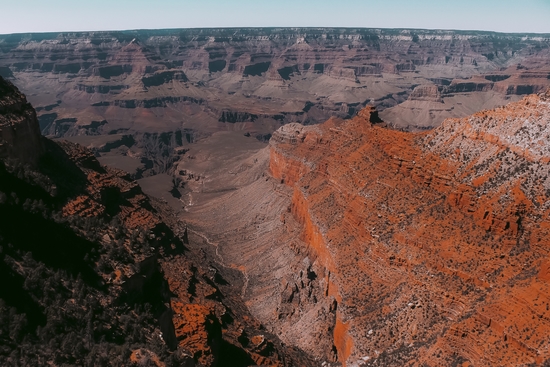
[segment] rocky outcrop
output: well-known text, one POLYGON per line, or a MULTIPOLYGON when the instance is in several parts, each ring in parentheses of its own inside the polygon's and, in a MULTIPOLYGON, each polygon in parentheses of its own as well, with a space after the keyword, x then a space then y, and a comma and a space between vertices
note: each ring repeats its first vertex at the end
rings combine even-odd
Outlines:
POLYGON ((26 163, 36 164, 43 150, 42 142, 35 110, 32 107, 27 101, 25 96, 18 91, 11 83, 5 80, 0 77, 0 158, 14 158, 26 163))
POLYGON ((550 110, 550 94, 532 95, 503 108, 479 113, 465 119, 449 119, 431 133, 411 134, 379 128, 368 121, 369 112, 348 121, 330 121, 315 128, 298 126, 282 129, 271 140, 270 172, 293 191, 289 212, 301 226, 301 236, 315 265, 331 276, 329 291, 338 304, 332 337, 339 361, 350 366, 400 366, 406 364, 448 365, 468 363, 477 366, 541 364, 548 359, 546 331, 550 325, 546 320, 547 291, 544 240, 547 236, 548 200, 547 181, 550 153, 546 148, 550 110))
POLYGON ((455 78, 451 80, 438 78, 429 79, 438 86, 425 84, 415 88, 406 101, 391 107, 381 112, 382 117, 390 122, 393 127, 410 131, 425 130, 437 125, 436 121, 442 121, 446 118, 454 118, 474 113, 478 111, 502 106, 512 101, 517 101, 524 95, 544 92, 549 86, 547 77, 548 73, 546 67, 535 71, 517 64, 488 74, 474 75, 468 78, 455 78))
POLYGON ((167 71, 163 71, 155 73, 149 76, 143 76, 142 81, 145 88, 150 87, 159 86, 174 80, 185 82, 189 81, 186 75, 182 71, 178 70, 169 70, 167 71))
POLYGON ((443 101, 441 97, 441 93, 436 85, 420 85, 422 86, 417 86, 409 96, 408 100, 425 101, 434 102, 438 102, 442 103, 443 101))
MULTIPOLYGON (((198 99, 191 97, 174 97, 168 96, 166 97, 161 97, 149 99, 132 99, 116 100, 111 104, 114 106, 126 109, 131 109, 142 108, 146 109, 157 108, 163 108, 167 107, 172 104, 180 103, 191 104, 196 104, 198 105, 205 104, 206 100, 198 99)), ((99 102, 97 107, 106 107, 112 105, 109 103, 103 103, 99 102)))
POLYGON ((515 66, 508 69, 503 72, 481 76, 476 76, 466 80, 453 80, 449 86, 443 88, 443 94, 495 91, 504 95, 524 95, 544 92, 548 87, 548 76, 550 72, 546 70, 540 70, 534 71, 515 66))
POLYGON ((454 80, 445 92, 450 93, 457 93, 480 92, 484 92, 489 91, 493 89, 494 84, 485 80, 479 81, 461 81, 463 80, 458 81, 454 80))
POLYGON ((95 85, 79 84, 74 87, 79 91, 83 91, 89 94, 93 94, 97 93, 102 94, 114 93, 118 93, 123 90, 130 87, 126 85, 95 85))

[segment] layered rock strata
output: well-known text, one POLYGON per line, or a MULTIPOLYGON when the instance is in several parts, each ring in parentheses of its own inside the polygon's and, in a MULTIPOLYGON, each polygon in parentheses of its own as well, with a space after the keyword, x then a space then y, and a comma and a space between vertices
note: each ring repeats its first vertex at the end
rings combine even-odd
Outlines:
POLYGON ((249 128, 264 133, 271 132, 285 122, 318 123, 330 117, 350 117, 370 101, 381 109, 394 107, 406 101, 416 86, 431 83, 447 87, 451 94, 494 93, 497 97, 487 98, 472 111, 463 109, 449 110, 460 102, 442 93, 448 105, 445 113, 427 114, 434 106, 404 106, 408 111, 421 109, 426 115, 422 123, 414 115, 396 123, 401 128, 434 127, 447 117, 458 117, 506 103, 505 97, 539 92, 548 86, 548 35, 529 35, 432 30, 307 28, 251 28, 247 29, 205 29, 0 35, 0 75, 14 79, 38 109, 42 130, 47 134, 61 136, 106 134, 114 130, 174 131, 183 125, 210 131, 249 128), (103 127, 91 127, 94 121, 107 121, 103 127))
POLYGON ((301 237, 320 278, 328 279, 326 295, 336 299, 336 318, 332 335, 339 362, 351 366, 429 365, 442 367, 457 364, 480 366, 542 364, 550 358, 547 339, 549 295, 545 240, 549 232, 548 181, 550 154, 546 143, 550 133, 550 97, 549 93, 529 96, 506 107, 478 113, 468 118, 447 120, 431 133, 413 134, 388 130, 369 123, 370 111, 365 111, 349 121, 332 120, 316 127, 286 126, 277 131, 270 143, 270 173, 292 191, 289 212, 301 225, 301 237))

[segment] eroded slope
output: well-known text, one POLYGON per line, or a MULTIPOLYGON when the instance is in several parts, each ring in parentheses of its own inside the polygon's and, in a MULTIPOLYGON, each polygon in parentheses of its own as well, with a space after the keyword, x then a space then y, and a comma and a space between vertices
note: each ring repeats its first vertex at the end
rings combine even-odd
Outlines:
POLYGON ((344 122, 330 121, 315 128, 288 125, 280 129, 272 138, 270 167, 271 173, 293 189, 291 212, 304 227, 302 238, 317 254, 316 262, 322 265, 333 280, 338 307, 334 338, 339 360, 350 365, 449 365, 466 362, 478 366, 539 364, 549 358, 547 335, 549 294, 547 276, 548 194, 549 154, 547 144, 550 127, 550 103, 547 95, 525 97, 521 102, 459 120, 449 120, 429 134, 402 133, 373 126, 369 121, 372 111, 364 110, 354 119, 344 122))
POLYGON ((150 365, 159 366, 184 366, 312 365, 303 351, 286 347, 251 316, 236 293, 232 278, 223 278, 204 255, 190 250, 192 244, 183 223, 176 219, 166 205, 145 195, 138 184, 124 171, 102 166, 89 149, 65 141, 53 142, 40 136, 35 112, 22 94, 10 83, 0 78, 0 272, 3 281, 0 287, 0 361, 5 365, 35 366, 44 364, 106 366, 150 365))

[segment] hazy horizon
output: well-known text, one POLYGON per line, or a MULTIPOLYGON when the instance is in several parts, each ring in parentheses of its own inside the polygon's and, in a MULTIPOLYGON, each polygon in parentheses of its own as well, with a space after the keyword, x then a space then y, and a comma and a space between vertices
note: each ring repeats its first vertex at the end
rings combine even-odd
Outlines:
POLYGON ((212 29, 273 29, 352 29, 395 30, 443 31, 456 32, 482 32, 508 34, 527 35, 550 35, 550 32, 512 32, 497 31, 482 29, 456 29, 407 27, 382 27, 326 26, 225 26, 216 27, 212 26, 206 26, 204 27, 195 27, 141 28, 107 29, 94 29, 72 30, 44 31, 17 32, 5 33, 0 32, 0 36, 40 34, 70 34, 75 33, 114 32, 129 32, 152 31, 189 30, 212 29))
POLYGON ((343 28, 384 28, 489 31, 508 33, 550 33, 550 0, 526 0, 522 2, 506 0, 467 0, 449 3, 431 0, 406 1, 402 0, 387 2, 372 0, 342 0, 337 3, 308 0, 297 1, 285 0, 274 2, 263 0, 240 0, 228 1, 214 0, 192 1, 158 0, 154 2, 143 0, 96 0, 92 7, 88 1, 54 0, 47 2, 36 0, 15 3, 7 0, 0 0, 4 20, 0 25, 0 34, 59 32, 114 31, 150 29, 221 28, 314 28, 318 27, 343 28))

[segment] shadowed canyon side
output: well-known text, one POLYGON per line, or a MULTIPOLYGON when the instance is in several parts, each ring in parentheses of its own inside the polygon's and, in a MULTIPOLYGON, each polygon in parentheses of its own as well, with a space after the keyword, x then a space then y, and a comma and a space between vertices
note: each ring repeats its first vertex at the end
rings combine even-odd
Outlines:
POLYGON ((87 148, 65 141, 55 142, 40 136, 35 112, 18 90, 0 77, 0 274, 3 280, 0 291, 0 364, 25 366, 70 364, 75 365, 120 366, 136 365, 173 366, 239 366, 260 365, 283 366, 294 365, 313 366, 312 362, 304 352, 284 345, 251 316, 239 297, 240 278, 230 273, 224 278, 203 252, 195 251, 184 224, 176 219, 166 204, 146 196, 138 184, 124 171, 102 166, 87 148))
POLYGON ((0 159, 12 158, 17 159, 25 163, 36 164, 43 149, 39 127, 37 123, 36 112, 28 102, 24 96, 10 84, 0 78, 0 94, 2 98, 0 101, 0 159))
POLYGON ((550 325, 547 239, 550 230, 549 183, 550 92, 545 92, 491 111, 484 111, 462 119, 449 119, 430 133, 407 133, 382 128, 374 108, 368 107, 351 120, 332 119, 317 126, 285 125, 275 132, 268 148, 230 171, 235 172, 201 202, 200 193, 186 215, 192 227, 206 233, 223 263, 242 271, 248 283, 241 293, 251 312, 287 344, 296 345, 322 361, 338 361, 348 366, 542 365, 550 360, 548 333, 550 325), (271 176, 262 174, 268 165, 271 176), (222 186, 233 188, 224 192, 222 186))

